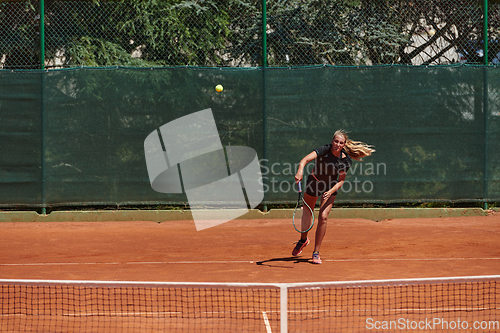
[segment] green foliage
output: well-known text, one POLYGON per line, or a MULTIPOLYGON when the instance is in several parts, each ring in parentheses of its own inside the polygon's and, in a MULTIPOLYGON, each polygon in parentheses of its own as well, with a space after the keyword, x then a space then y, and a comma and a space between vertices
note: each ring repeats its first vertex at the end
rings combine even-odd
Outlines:
MULTIPOLYGON (((229 21, 228 14, 219 9, 215 1, 144 1, 123 1, 111 3, 107 2, 81 5, 76 5, 71 9, 75 12, 68 18, 78 17, 82 19, 74 20, 79 28, 72 31, 82 31, 89 35, 100 37, 73 38, 69 44, 71 63, 92 66, 106 66, 115 65, 136 66, 167 65, 206 65, 213 59, 218 59, 214 55, 214 51, 223 47, 229 21), (91 6, 82 13, 78 6, 91 6), (92 20, 86 19, 81 15, 91 13, 92 20), (95 49, 98 43, 102 48, 101 52, 95 49), (92 47, 88 48, 90 42, 92 47)), ((71 24, 60 24, 60 26, 71 26, 71 24)))
MULTIPOLYGON (((85 66, 97 67, 106 66, 114 66, 118 65, 125 66, 144 66, 148 64, 146 61, 131 57, 129 53, 120 46, 114 43, 101 39, 86 37, 82 37, 73 41, 67 50, 66 54, 70 58, 72 63, 77 64, 85 64, 85 66)), ((149 66, 154 65, 154 63, 150 63, 149 66)))
POLYGON ((130 45, 141 50, 141 59, 161 62, 171 65, 215 65, 221 60, 216 51, 224 47, 225 38, 229 32, 228 27, 230 19, 223 6, 219 6, 218 2, 205 0, 197 1, 182 1, 178 0, 160 1, 144 1, 122 2, 126 10, 116 28, 130 39, 130 45))
POLYGON ((39 62, 39 47, 38 38, 32 38, 37 35, 38 27, 32 23, 36 21, 37 9, 35 1, 28 1, 24 2, 0 2, 0 61, 5 55, 4 67, 9 68, 15 68, 36 69, 39 62))
POLYGON ((361 6, 361 10, 356 12, 351 18, 350 23, 353 33, 351 38, 358 41, 356 51, 361 57, 355 62, 363 64, 390 64, 397 63, 400 56, 399 50, 410 43, 411 34, 407 34, 405 26, 408 22, 401 17, 401 11, 406 4, 400 5, 390 5, 386 2, 376 2, 366 2, 361 6))

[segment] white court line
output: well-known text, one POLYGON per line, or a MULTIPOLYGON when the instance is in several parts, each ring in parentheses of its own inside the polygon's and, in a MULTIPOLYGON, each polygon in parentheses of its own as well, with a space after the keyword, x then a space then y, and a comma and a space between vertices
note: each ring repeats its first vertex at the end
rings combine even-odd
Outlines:
POLYGON ((268 319, 267 314, 265 311, 262 311, 262 314, 266 328, 266 332, 268 333, 272 333, 271 327, 268 319))
POLYGON ((62 265, 60 266, 69 265, 138 265, 161 264, 218 264, 241 263, 254 263, 254 261, 176 261, 168 262, 167 260, 162 262, 92 262, 70 263, 63 263, 65 262, 57 263, 20 263, 0 264, 0 266, 41 266, 62 265))
MULTIPOLYGON (((237 264, 242 263, 249 264, 253 264, 257 262, 267 263, 272 262, 278 262, 281 260, 271 260, 255 261, 240 260, 218 261, 213 260, 205 261, 167 261, 123 262, 63 262, 41 263, 0 263, 0 266, 54 266, 77 265, 142 265, 163 264, 161 265, 170 264, 237 264)), ((330 262, 354 262, 377 261, 456 261, 479 260, 500 260, 500 258, 496 258, 491 258, 372 258, 350 259, 323 259, 323 261, 330 262)), ((296 259, 306 259, 303 257, 299 257, 296 259)))
POLYGON ((359 259, 341 259, 325 260, 328 261, 333 261, 333 262, 337 261, 341 262, 358 261, 451 261, 474 260, 500 260, 500 258, 462 258, 455 257, 451 258, 375 258, 369 259, 371 258, 359 259))

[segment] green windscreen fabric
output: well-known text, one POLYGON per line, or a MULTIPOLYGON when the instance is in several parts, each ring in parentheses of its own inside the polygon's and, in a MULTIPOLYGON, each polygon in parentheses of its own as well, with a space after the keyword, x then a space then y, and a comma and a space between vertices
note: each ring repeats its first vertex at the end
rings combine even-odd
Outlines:
POLYGON ((265 195, 263 204, 291 202, 297 199, 293 180, 299 160, 317 147, 329 143, 335 130, 342 128, 348 131, 351 139, 362 141, 375 146, 376 152, 362 161, 354 161, 336 202, 493 201, 500 201, 500 71, 492 67, 451 66, 447 67, 321 67, 302 68, 127 68, 81 69, 25 72, 0 71, 0 148, 0 205, 9 206, 15 205, 162 204, 187 204, 186 194, 156 193, 150 185, 144 151, 144 139, 165 124, 192 113, 211 108, 223 146, 246 146, 256 150, 261 166, 265 195), (217 84, 225 86, 222 93, 214 91, 217 84))
POLYGON ((208 108, 212 109, 223 145, 241 145, 260 148, 262 144, 262 75, 259 71, 237 70, 161 69, 128 69, 96 70, 86 69, 50 72, 47 76, 45 95, 46 127, 46 196, 48 204, 68 203, 162 203, 181 204, 187 201, 185 194, 156 193, 151 187, 148 176, 144 150, 144 141, 149 134, 165 124, 183 116, 208 108), (215 86, 220 81, 228 87, 223 94, 216 93, 215 86))
POLYGON ((1 71, 0 76, 0 205, 13 205, 22 204, 35 206, 43 202, 42 147, 42 98, 42 75, 35 73, 13 73, 9 71, 1 71))
MULTIPOLYGON (((498 198, 498 169, 492 170, 499 155, 497 135, 499 130, 498 87, 498 70, 467 67, 389 67, 372 68, 326 68, 286 70, 270 70, 266 87, 268 123, 267 143, 269 147, 270 164, 286 161, 295 163, 316 147, 330 142, 333 132, 340 128, 349 130, 351 139, 362 141, 375 146, 376 153, 353 164, 337 202, 379 201, 472 200, 484 198, 487 185, 489 198, 498 198), (485 74, 487 78, 487 109, 485 118, 485 74), (489 180, 485 182, 485 169, 489 180)), ((278 189, 272 198, 286 199, 286 193, 278 189)), ((283 176, 276 184, 284 180, 283 176)))

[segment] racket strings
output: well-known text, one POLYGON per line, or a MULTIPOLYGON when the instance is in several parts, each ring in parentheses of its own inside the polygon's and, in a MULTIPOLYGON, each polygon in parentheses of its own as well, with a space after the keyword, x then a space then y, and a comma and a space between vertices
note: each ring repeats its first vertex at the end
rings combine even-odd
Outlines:
POLYGON ((308 232, 312 227, 314 223, 314 212, 308 204, 302 199, 301 199, 298 204, 295 210, 293 218, 293 223, 295 228, 297 232, 303 233, 308 232))
POLYGON ((293 217, 292 219, 293 225, 296 231, 300 233, 305 233, 309 231, 313 227, 314 223, 314 211, 305 201, 302 196, 301 182, 297 182, 298 190, 298 199, 296 207, 294 211, 293 217), (304 219, 304 216, 307 216, 308 221, 304 219))

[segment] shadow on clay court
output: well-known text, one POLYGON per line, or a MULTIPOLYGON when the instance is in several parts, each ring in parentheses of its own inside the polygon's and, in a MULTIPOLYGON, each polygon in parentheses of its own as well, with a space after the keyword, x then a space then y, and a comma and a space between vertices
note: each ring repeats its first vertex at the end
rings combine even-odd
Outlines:
POLYGON ((259 265, 274 267, 294 268, 293 267, 287 266, 280 266, 279 263, 282 262, 303 263, 307 263, 312 264, 311 260, 307 258, 293 257, 284 257, 282 258, 274 258, 262 261, 257 261, 256 264, 259 265), (273 263, 278 263, 276 264, 273 263))

